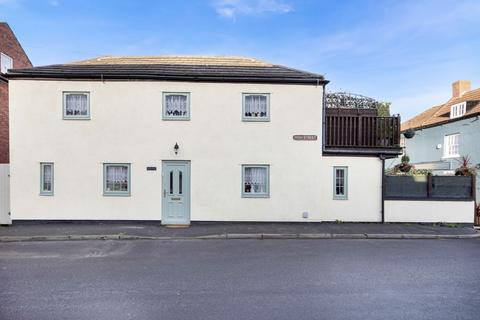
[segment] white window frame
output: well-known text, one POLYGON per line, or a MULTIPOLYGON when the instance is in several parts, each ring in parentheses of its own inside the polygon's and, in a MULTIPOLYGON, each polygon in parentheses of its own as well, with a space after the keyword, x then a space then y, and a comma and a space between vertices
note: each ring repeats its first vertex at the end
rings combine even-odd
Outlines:
POLYGON ((8 69, 12 69, 13 67, 13 58, 3 53, 0 53, 0 73, 6 74, 8 69), (9 61, 10 62, 10 66, 8 68, 5 64, 5 61, 9 61))
POLYGON ((106 196, 127 196, 127 197, 131 195, 131 164, 129 163, 104 163, 103 166, 103 195, 106 196), (107 167, 109 167, 110 166, 122 166, 127 167, 127 186, 128 190, 126 191, 115 191, 107 190, 107 167))
POLYGON ((266 164, 244 164, 242 165, 241 186, 241 192, 242 198, 269 198, 270 196, 270 166, 266 164), (266 192, 262 193, 251 193, 245 192, 245 170, 248 168, 265 168, 266 170, 266 192))
POLYGON ((41 162, 40 165, 40 195, 45 196, 53 196, 54 194, 54 163, 52 162, 41 162), (51 190, 45 190, 44 187, 44 168, 47 166, 51 166, 51 190))
POLYGON ((348 200, 348 167, 346 166, 334 166, 333 175, 333 199, 336 200, 348 200), (336 182, 337 171, 341 171, 340 170, 344 172, 343 179, 343 186, 344 190, 343 194, 337 194, 336 189, 336 182))
POLYGON ((463 116, 466 112, 466 102, 462 102, 451 106, 450 115, 450 119, 458 118, 463 116))
POLYGON ((189 121, 190 119, 191 114, 190 97, 190 93, 188 92, 163 92, 162 95, 162 119, 164 120, 181 121, 189 121), (169 95, 177 95, 186 96, 187 102, 187 115, 183 116, 177 116, 167 115, 166 112, 166 97, 169 95))
POLYGON ((242 93, 242 120, 247 122, 251 121, 256 122, 269 122, 270 120, 270 94, 268 93, 242 93), (245 107, 246 97, 249 96, 253 96, 264 96, 266 97, 267 107, 267 115, 263 117, 256 117, 246 116, 245 113, 245 107))
POLYGON ((90 92, 86 91, 65 91, 62 93, 63 99, 63 119, 66 120, 90 120, 91 118, 90 105, 90 92), (66 112, 66 106, 67 96, 71 94, 82 95, 86 95, 87 97, 87 115, 67 115, 66 112))
POLYGON ((444 151, 443 158, 453 158, 460 157, 459 146, 460 148, 460 136, 459 132, 454 134, 449 134, 444 136, 444 151), (456 143, 457 144, 453 144, 451 143, 456 143))

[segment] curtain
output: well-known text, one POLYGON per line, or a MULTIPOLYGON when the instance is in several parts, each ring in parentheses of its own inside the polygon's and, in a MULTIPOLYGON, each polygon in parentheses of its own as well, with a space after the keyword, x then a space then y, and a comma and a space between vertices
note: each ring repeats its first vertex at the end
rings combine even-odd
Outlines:
POLYGON ((267 97, 264 95, 246 95, 245 98, 245 117, 266 117, 267 115, 267 97))
POLYGON ((244 174, 244 193, 267 193, 267 169, 262 167, 246 167, 244 174))
POLYGON ((166 109, 165 111, 167 116, 186 116, 188 115, 187 96, 185 95, 166 95, 165 97, 166 109))
POLYGON ((52 166, 50 165, 44 165, 43 168, 43 191, 52 191, 52 166))
POLYGON ((128 166, 107 166, 106 171, 106 191, 128 191, 128 166))
POLYGON ((88 98, 86 94, 67 94, 66 97, 66 115, 72 115, 87 116, 88 114, 88 98))

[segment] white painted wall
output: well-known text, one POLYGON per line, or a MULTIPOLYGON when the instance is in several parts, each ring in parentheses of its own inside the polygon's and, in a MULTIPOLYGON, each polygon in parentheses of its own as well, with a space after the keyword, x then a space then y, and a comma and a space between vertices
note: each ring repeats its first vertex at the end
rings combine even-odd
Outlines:
POLYGON ((9 169, 9 164, 0 164, 0 224, 11 224, 10 213, 10 192, 9 169))
POLYGON ((308 85, 238 84, 133 81, 129 82, 57 81, 11 80, 10 84, 11 208, 13 219, 82 219, 161 220, 161 160, 191 160, 191 220, 254 221, 381 221, 381 161, 376 158, 321 157, 322 88, 308 85), (131 197, 106 197, 102 195, 102 166, 104 162, 131 162, 131 197), (241 197, 241 164, 270 164, 270 198, 253 199, 241 197), (191 93, 191 121, 162 121, 162 91, 191 93), (271 122, 242 122, 242 92, 270 93, 271 122), (62 120, 62 91, 90 91, 91 120, 62 120), (333 169, 335 165, 349 167, 349 200, 333 200, 333 169), (54 196, 39 196, 40 162, 54 162, 55 181, 54 196), (292 137, 297 134, 318 134, 318 141, 294 141, 292 137), (180 147, 179 155, 174 154, 173 147, 176 142, 180 147), (146 166, 156 166, 158 171, 146 171, 146 166), (304 211, 309 213, 309 219, 301 218, 304 211))
POLYGON ((385 203, 385 222, 405 222, 422 223, 420 222, 431 223, 443 222, 450 223, 466 223, 473 224, 474 220, 474 207, 475 203, 472 201, 409 201, 387 200, 385 203))

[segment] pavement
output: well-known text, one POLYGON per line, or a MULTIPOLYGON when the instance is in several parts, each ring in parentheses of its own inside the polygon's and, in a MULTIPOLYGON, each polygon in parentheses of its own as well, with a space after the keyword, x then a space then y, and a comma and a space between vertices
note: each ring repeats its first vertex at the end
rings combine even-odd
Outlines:
POLYGON ((479 319, 480 292, 480 239, 427 241, 423 240, 346 240, 332 239, 327 241, 295 240, 241 240, 219 241, 187 240, 145 241, 69 241, 0 243, 0 319, 18 320, 105 319, 177 319, 181 320, 200 319, 246 319, 304 320, 311 319, 353 320, 415 319, 436 320, 468 320, 479 319))
POLYGON ((0 242, 21 241, 48 241, 81 240, 162 240, 189 239, 330 239, 334 238, 345 239, 457 239, 480 238, 480 232, 474 229, 472 225, 454 224, 434 224, 366 223, 256 223, 231 222, 227 223, 219 222, 194 222, 187 228, 170 228, 163 226, 158 222, 82 222, 29 223, 23 222, 12 224, 14 225, 0 227, 0 242))

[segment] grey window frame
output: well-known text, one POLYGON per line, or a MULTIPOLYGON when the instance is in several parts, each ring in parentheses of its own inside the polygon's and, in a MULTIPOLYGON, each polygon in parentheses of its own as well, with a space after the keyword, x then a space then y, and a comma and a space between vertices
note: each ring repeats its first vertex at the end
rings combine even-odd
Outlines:
POLYGON ((336 200, 348 200, 348 166, 334 166, 333 169, 333 199, 336 200), (343 170, 344 172, 344 178, 343 176, 344 182, 344 194, 342 195, 337 195, 336 192, 336 176, 337 170, 343 170))
POLYGON ((53 196, 54 194, 54 163, 52 162, 41 162, 40 165, 40 195, 43 196, 53 196), (51 166, 52 170, 51 183, 51 190, 44 190, 43 185, 44 187, 44 167, 48 165, 51 166))
POLYGON ((62 94, 62 101, 63 99, 62 108, 62 115, 64 120, 90 120, 91 118, 90 97, 90 92, 88 91, 63 91, 62 94), (70 94, 83 94, 87 96, 87 115, 67 115, 66 112, 66 96, 70 94))
POLYGON ((242 164, 241 169, 241 197, 244 198, 270 198, 270 165, 266 164, 242 164), (267 192, 265 193, 245 193, 244 189, 245 183, 245 169, 248 168, 252 168, 250 167, 259 168, 265 168, 266 170, 267 177, 266 186, 267 192))
POLYGON ((246 92, 242 93, 242 121, 247 122, 269 122, 270 120, 270 93, 257 93, 246 92), (246 96, 250 96, 251 95, 266 96, 267 100, 267 116, 265 117, 249 117, 245 116, 245 100, 246 96))
POLYGON ((131 196, 131 163, 103 163, 103 195, 106 196, 122 196, 126 197, 131 196), (109 191, 106 189, 107 181, 107 167, 109 167, 110 166, 127 166, 128 169, 127 180, 128 191, 109 191))
POLYGON ((189 121, 191 118, 191 107, 190 92, 162 92, 162 120, 171 121, 189 121), (187 97, 187 115, 185 116, 170 116, 166 115, 166 97, 169 95, 182 95, 187 97))

